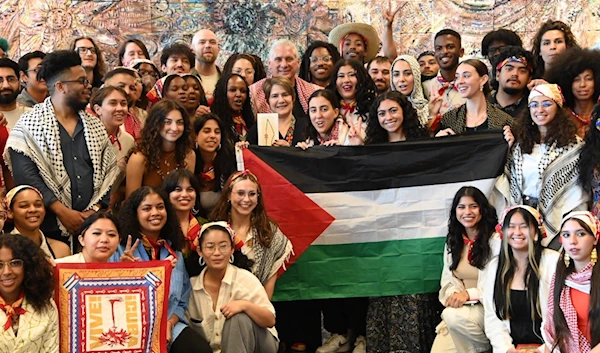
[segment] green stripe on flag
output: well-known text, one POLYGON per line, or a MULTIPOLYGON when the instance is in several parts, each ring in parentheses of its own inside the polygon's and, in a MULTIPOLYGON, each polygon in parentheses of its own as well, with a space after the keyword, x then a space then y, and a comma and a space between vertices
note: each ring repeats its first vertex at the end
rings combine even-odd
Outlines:
POLYGON ((445 237, 429 238, 366 243, 360 243, 333 245, 311 245, 278 280, 273 300, 278 301, 343 297, 373 297, 438 292, 443 262, 443 253, 445 237))

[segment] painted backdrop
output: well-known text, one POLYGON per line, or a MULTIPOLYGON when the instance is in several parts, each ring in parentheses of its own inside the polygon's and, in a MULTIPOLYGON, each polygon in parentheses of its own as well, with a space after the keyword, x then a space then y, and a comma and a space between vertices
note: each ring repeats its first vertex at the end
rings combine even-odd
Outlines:
MULTIPOLYGON (((14 58, 35 49, 50 51, 57 48, 67 48, 74 36, 86 35, 94 37, 106 54, 109 66, 114 63, 119 44, 127 37, 137 37, 147 45, 155 60, 162 46, 176 40, 189 41, 196 29, 209 28, 216 33, 222 44, 221 64, 232 52, 253 52, 265 57, 270 43, 277 38, 288 38, 297 43, 301 51, 313 40, 326 40, 328 32, 337 24, 352 21, 371 23, 381 32, 382 24, 381 12, 389 6, 388 0, 366 1, 362 0, 169 0, 78 1, 74 0, 0 0, 0 37, 8 38, 11 45, 10 56, 14 58)), ((463 44, 467 55, 479 55, 481 39, 486 32, 503 27, 515 30, 522 35, 526 48, 530 47, 532 37, 541 23, 548 19, 560 19, 571 25, 583 47, 600 46, 600 0, 441 0, 407 1, 391 0, 391 7, 403 6, 394 24, 394 36, 400 53, 416 54, 432 47, 432 34, 445 27, 456 29, 463 35, 463 44)))

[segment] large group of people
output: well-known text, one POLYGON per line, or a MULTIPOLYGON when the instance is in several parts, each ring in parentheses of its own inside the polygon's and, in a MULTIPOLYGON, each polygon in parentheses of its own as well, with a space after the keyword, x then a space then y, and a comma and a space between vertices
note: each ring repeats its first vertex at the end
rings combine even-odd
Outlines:
POLYGON ((384 11, 385 26, 382 41, 372 25, 345 23, 331 31, 328 42, 314 41, 302 56, 293 42, 283 39, 272 42, 265 65, 256 52, 231 54, 222 69, 215 64, 220 53, 218 36, 207 28, 196 32, 191 43, 176 42, 162 49, 159 66, 151 60, 144 42, 132 38, 121 44, 117 66, 110 71, 93 37, 76 37, 68 50, 26 53, 17 62, 0 57, 0 147, 3 151, 1 187, 7 192, 0 210, 0 304, 0 352, 58 352, 57 310, 53 300, 52 264, 168 260, 172 263, 166 331, 169 352, 430 352, 600 352, 598 276, 594 274, 600 230, 600 103, 600 52, 579 47, 567 24, 550 19, 541 26, 528 52, 517 34, 504 28, 490 32, 482 39, 482 53, 489 63, 474 58, 464 59, 460 33, 448 28, 435 33, 434 47, 416 57, 396 51, 391 27, 396 12, 384 11), (439 292, 372 298, 343 298, 272 303, 278 275, 293 251, 292 243, 267 213, 259 179, 250 170, 236 171, 235 149, 259 144, 257 115, 261 113, 276 113, 279 127, 272 146, 307 149, 317 146, 351 146, 392 143, 491 130, 501 131, 509 148, 505 169, 489 196, 466 184, 456 193, 450 209, 439 292), (321 324, 330 334, 321 338, 321 324))

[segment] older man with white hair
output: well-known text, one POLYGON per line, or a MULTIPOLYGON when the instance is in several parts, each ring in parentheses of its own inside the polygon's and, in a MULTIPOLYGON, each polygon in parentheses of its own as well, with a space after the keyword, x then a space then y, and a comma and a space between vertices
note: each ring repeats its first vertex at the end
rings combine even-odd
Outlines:
MULTIPOLYGON (((297 117, 307 115, 308 105, 308 100, 312 93, 322 88, 298 77, 297 75, 300 65, 300 59, 298 50, 295 44, 289 40, 284 39, 273 42, 269 51, 267 63, 270 73, 270 77, 285 77, 292 81, 296 94, 297 100, 294 102, 293 115, 297 117)), ((263 79, 250 86, 250 92, 255 111, 255 113, 272 113, 262 87, 267 79, 263 79)))

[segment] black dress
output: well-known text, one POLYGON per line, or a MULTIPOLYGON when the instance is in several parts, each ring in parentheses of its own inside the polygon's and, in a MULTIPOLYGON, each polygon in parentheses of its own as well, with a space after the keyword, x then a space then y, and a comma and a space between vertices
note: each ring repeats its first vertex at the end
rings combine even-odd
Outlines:
POLYGON ((515 347, 520 344, 543 344, 541 332, 541 318, 537 318, 534 322, 531 317, 531 310, 529 301, 526 290, 515 290, 511 289, 511 306, 510 333, 515 347))

